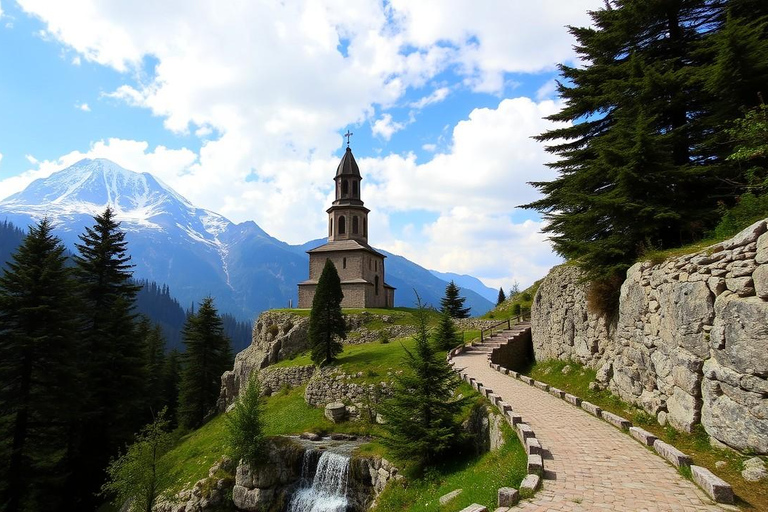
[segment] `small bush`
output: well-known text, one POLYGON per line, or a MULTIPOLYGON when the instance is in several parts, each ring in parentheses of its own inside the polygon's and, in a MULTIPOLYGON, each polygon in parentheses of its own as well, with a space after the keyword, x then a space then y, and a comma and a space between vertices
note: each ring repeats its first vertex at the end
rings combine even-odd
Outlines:
POLYGON ((277 324, 272 324, 268 326, 267 331, 270 334, 274 337, 276 337, 277 336, 279 332, 279 328, 277 324))
POLYGON ((263 401, 261 397, 258 375, 255 371, 251 376, 245 391, 236 404, 235 408, 227 417, 227 437, 228 443, 236 460, 241 459, 251 465, 256 464, 260 457, 262 451, 264 434, 263 401))
POLYGON ((515 315, 519 315, 521 314, 521 310, 522 308, 520 303, 515 303, 512 307, 512 314, 515 315))
POLYGON ((589 312, 603 317, 609 320, 613 320, 618 314, 620 290, 623 279, 620 275, 616 274, 608 278, 592 281, 587 292, 587 307, 589 312))
POLYGON ((386 344, 390 342, 390 335, 387 329, 383 329, 379 331, 379 336, 378 336, 380 344, 386 344))
POLYGON ((745 193, 739 198, 739 202, 729 210, 721 208, 723 215, 721 220, 712 233, 714 238, 719 239, 726 239, 736 234, 753 223, 763 218, 768 217, 768 193, 757 197, 751 193, 745 193))

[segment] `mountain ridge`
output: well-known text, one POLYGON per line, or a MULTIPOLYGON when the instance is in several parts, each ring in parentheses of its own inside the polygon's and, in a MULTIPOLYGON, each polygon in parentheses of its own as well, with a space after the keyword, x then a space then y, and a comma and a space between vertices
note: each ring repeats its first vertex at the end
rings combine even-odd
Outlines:
MULTIPOLYGON (((241 319, 252 319, 263 310, 297 305, 297 283, 307 279, 308 263, 307 250, 326 241, 319 239, 296 245, 290 245, 270 235, 251 220, 236 224, 220 214, 197 207, 151 174, 130 171, 107 159, 84 159, 45 178, 37 179, 25 189, 0 201, 0 219, 22 228, 47 216, 54 226, 54 231, 71 250, 78 241, 78 237, 108 205, 112 206, 126 236, 136 279, 152 281, 169 286, 177 300, 186 308, 208 295, 215 297, 219 310, 241 319)), ((387 261, 387 281, 400 289, 395 305, 412 306, 416 297, 409 297, 411 288, 417 289, 425 303, 438 304, 447 283, 416 264, 396 255, 381 251, 391 257, 387 261)), ((471 290, 463 290, 474 313, 482 314, 494 305, 471 290)))

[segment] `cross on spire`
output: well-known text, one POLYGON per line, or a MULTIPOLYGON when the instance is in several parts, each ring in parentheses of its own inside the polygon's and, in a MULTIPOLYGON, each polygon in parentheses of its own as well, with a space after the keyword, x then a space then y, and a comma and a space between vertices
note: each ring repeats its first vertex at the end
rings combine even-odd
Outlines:
POLYGON ((347 129, 347 133, 343 135, 343 136, 347 138, 347 147, 349 147, 350 143, 350 139, 353 134, 348 130, 347 129))

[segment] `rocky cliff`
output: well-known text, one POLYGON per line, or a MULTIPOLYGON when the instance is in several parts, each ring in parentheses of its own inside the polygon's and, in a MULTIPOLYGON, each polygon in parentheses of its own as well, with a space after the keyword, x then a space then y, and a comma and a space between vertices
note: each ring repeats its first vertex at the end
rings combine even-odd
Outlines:
POLYGON ((639 262, 629 269, 621 290, 618 318, 611 323, 588 310, 586 298, 587 284, 580 281, 581 274, 576 267, 564 266, 554 268, 539 288, 532 307, 532 327, 534 354, 538 360, 554 358, 576 360, 598 370, 598 379, 615 394, 655 415, 661 424, 668 422, 677 429, 689 431, 700 422, 711 437, 741 451, 768 452, 768 219, 754 224, 731 239, 696 253, 669 259, 661 263, 639 262))

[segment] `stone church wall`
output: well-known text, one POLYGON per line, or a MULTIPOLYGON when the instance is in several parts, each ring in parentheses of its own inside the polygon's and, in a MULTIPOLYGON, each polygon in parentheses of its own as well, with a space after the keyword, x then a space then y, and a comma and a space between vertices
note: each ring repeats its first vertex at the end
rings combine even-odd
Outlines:
POLYGON ((542 283, 532 306, 533 353, 537 359, 573 359, 598 370, 598 380, 623 399, 655 415, 661 424, 668 422, 677 429, 689 431, 700 422, 710 436, 739 450, 768 453, 768 232, 767 222, 763 219, 729 240, 696 253, 670 259, 658 264, 644 261, 631 267, 622 286, 618 319, 611 325, 586 309, 586 284, 581 282, 578 268, 567 266, 556 267, 542 283))

